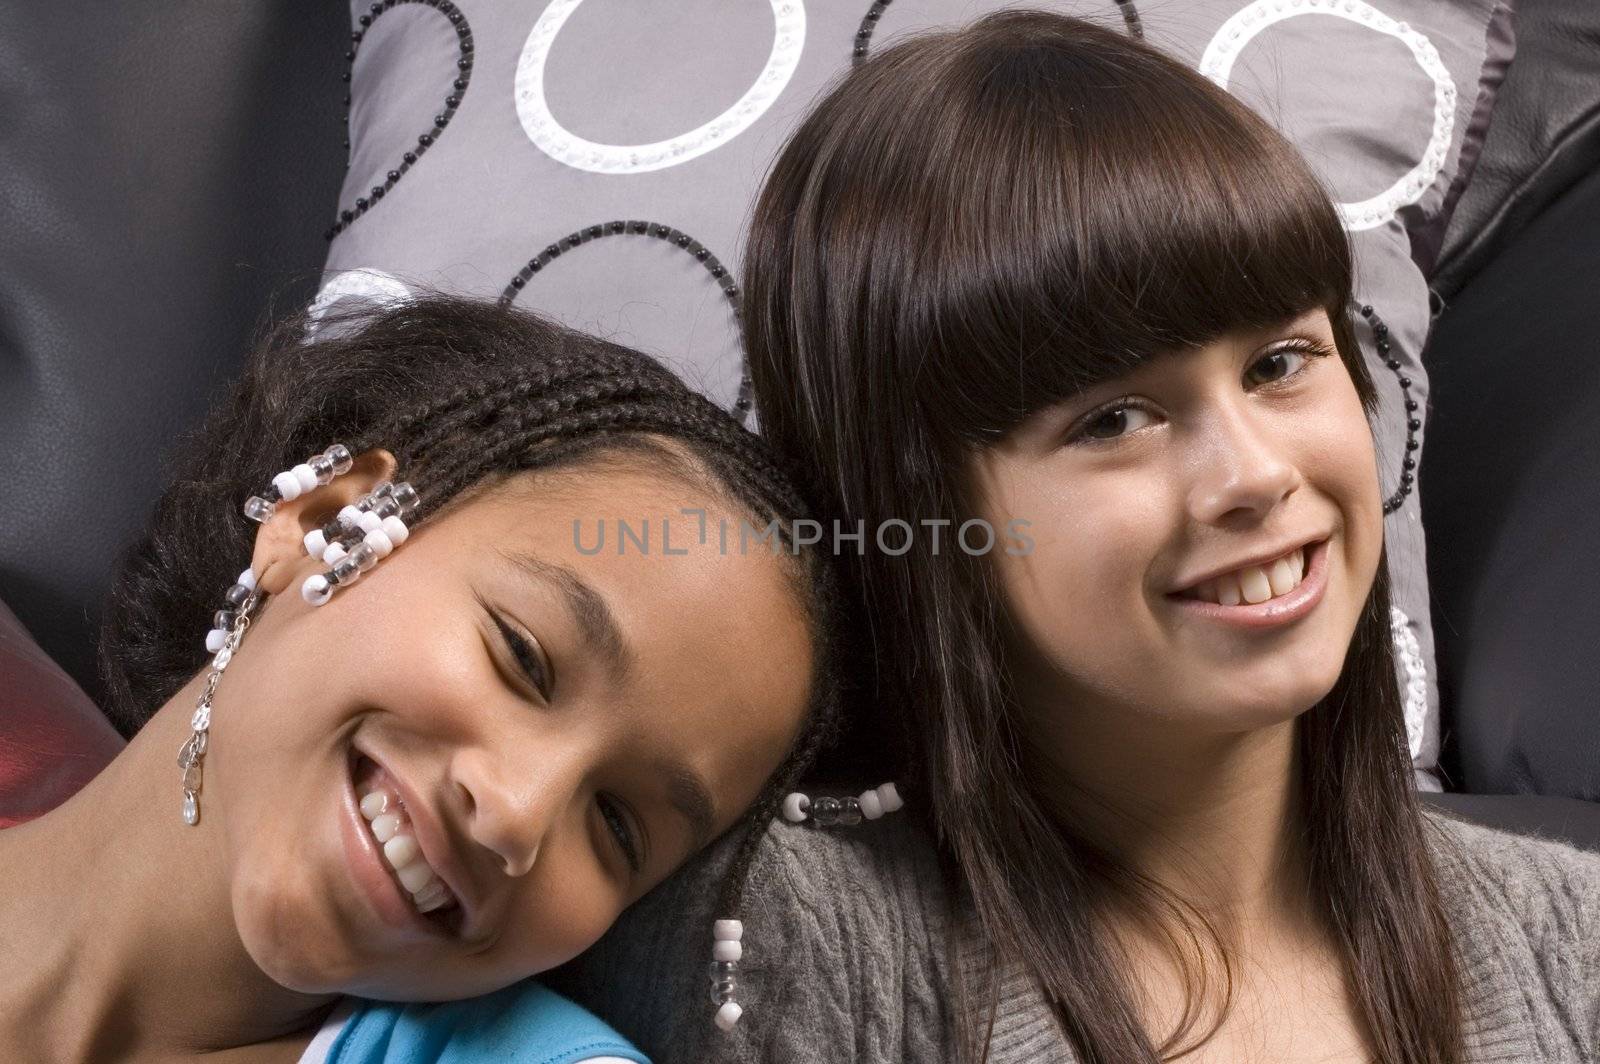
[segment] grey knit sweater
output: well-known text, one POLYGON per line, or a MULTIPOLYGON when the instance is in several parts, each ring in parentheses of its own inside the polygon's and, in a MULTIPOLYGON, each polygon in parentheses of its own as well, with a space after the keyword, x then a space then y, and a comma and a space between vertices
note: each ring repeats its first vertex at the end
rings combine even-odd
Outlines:
MULTIPOLYGON (((739 997, 747 1012, 731 1036, 714 1030, 706 979, 712 899, 731 850, 722 844, 642 902, 580 963, 554 975, 551 983, 591 1007, 662 1063, 732 1060, 782 1064, 840 1064, 846 1062, 945 1062, 953 1059, 950 956, 968 973, 986 972, 993 958, 978 938, 963 933, 954 951, 949 903, 930 841, 909 817, 894 817, 847 832, 823 833, 776 823, 763 840, 746 909, 746 961, 741 964, 739 997)), ((1600 857, 1560 843, 1496 831, 1428 810, 1425 816, 1463 962, 1468 1055, 1471 1064, 1578 1064, 1600 1061, 1600 857)), ((995 1064, 1075 1060, 1037 991, 1019 969, 1004 972, 990 1059, 995 1064)))

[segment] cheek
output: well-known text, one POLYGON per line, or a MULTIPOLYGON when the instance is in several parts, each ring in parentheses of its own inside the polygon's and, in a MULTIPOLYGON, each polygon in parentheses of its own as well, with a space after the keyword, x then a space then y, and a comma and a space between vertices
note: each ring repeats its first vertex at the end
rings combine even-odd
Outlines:
POLYGON ((1023 633, 1048 656, 1059 661, 1082 657, 1101 659, 1107 644, 1141 631, 1148 560, 1161 553, 1160 532, 1170 520, 1162 517, 1166 489, 1151 477, 1123 476, 1079 477, 1072 488, 1038 482, 1014 488, 989 519, 999 527, 1012 517, 1028 519, 1033 548, 1026 556, 1010 556, 999 550, 994 554, 1011 617, 1023 633))

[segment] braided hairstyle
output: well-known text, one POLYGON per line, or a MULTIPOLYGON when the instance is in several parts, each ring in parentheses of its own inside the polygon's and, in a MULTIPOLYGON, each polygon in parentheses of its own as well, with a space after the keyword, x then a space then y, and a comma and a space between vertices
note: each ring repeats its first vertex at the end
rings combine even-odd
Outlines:
POLYGON ((792 583, 805 609, 813 643, 811 695, 799 740, 762 789, 744 824, 744 835, 722 890, 719 915, 736 914, 764 827, 834 735, 837 725, 838 593, 831 563, 818 551, 797 551, 792 530, 810 510, 764 442, 649 356, 513 308, 461 298, 431 296, 395 307, 336 311, 315 322, 300 314, 274 327, 258 344, 242 377, 184 448, 145 533, 126 554, 104 614, 99 652, 110 717, 125 735, 138 730, 205 662, 200 639, 219 596, 251 553, 255 526, 241 516, 242 501, 275 473, 338 441, 357 454, 383 447, 395 454, 401 475, 417 485, 423 503, 408 524, 426 521, 473 491, 518 471, 555 468, 625 451, 696 482, 741 508, 761 526, 775 521, 792 583), (657 441, 679 443, 695 463, 657 441))

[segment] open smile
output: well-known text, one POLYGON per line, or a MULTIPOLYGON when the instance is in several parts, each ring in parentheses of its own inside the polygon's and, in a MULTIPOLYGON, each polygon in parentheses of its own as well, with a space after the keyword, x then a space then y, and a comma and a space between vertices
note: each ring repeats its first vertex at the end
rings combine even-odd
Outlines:
POLYGON ((428 865, 408 827, 404 806, 392 788, 384 786, 385 776, 380 766, 356 752, 350 757, 343 803, 341 828, 346 856, 356 886, 382 922, 399 930, 417 932, 431 938, 457 938, 463 911, 455 896, 428 865))
POLYGON ((1264 564, 1248 566, 1229 572, 1167 596, 1170 602, 1198 617, 1246 629, 1272 628, 1290 623, 1310 613, 1325 595, 1328 581, 1328 546, 1332 539, 1325 539, 1290 551, 1264 564))

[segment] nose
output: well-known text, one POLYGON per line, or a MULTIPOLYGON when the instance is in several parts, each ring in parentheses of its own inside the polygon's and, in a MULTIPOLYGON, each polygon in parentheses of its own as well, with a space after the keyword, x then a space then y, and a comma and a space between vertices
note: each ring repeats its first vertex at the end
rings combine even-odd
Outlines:
POLYGON ((1196 449, 1194 460, 1198 466, 1187 500, 1192 517, 1202 523, 1216 525, 1235 519, 1254 519, 1262 517, 1301 486, 1303 478, 1292 456, 1293 440, 1284 421, 1270 418, 1253 408, 1249 396, 1241 396, 1235 400, 1217 405, 1205 422, 1204 443, 1196 449))
POLYGON ((570 804, 576 789, 569 766, 556 750, 542 749, 537 759, 502 748, 478 749, 458 753, 453 779, 463 806, 465 827, 471 840, 492 854, 506 876, 519 877, 526 875, 534 868, 545 841, 570 804))

